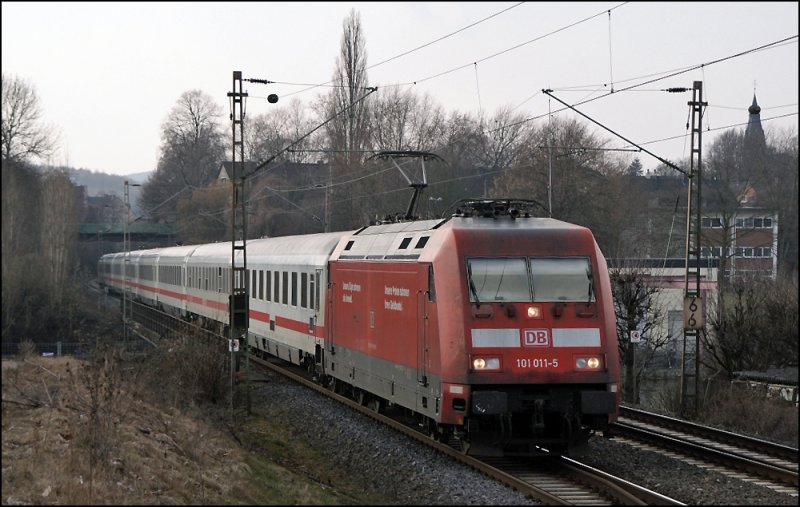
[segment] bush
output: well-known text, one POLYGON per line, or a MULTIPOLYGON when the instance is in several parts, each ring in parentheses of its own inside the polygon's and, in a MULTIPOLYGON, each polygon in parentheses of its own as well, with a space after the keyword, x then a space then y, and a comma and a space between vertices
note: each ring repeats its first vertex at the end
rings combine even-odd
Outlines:
POLYGON ((143 365, 145 369, 145 382, 149 383, 160 396, 162 401, 176 407, 185 407, 207 403, 216 403, 224 397, 227 375, 229 367, 225 341, 209 337, 199 331, 187 337, 178 339, 170 343, 163 343, 161 347, 152 353, 150 357, 143 365))
POLYGON ((797 408, 794 404, 781 399, 768 399, 765 392, 726 382, 718 382, 711 385, 699 414, 699 422, 738 433, 748 434, 760 438, 796 447, 798 436, 798 425, 797 408), (757 417, 743 417, 742 414, 757 414, 757 417))

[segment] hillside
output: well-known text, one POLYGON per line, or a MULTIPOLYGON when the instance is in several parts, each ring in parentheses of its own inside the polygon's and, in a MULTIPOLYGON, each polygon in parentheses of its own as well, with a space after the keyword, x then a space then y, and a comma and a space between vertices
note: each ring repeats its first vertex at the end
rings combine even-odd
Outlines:
MULTIPOLYGON (((130 183, 135 183, 142 184, 147 181, 152 171, 142 172, 123 176, 85 169, 70 169, 72 181, 77 185, 85 186, 87 189, 87 195, 94 196, 105 194, 115 194, 122 197, 124 193, 124 183, 127 179, 130 183)), ((135 193, 139 191, 139 187, 130 187, 132 201, 135 193)))

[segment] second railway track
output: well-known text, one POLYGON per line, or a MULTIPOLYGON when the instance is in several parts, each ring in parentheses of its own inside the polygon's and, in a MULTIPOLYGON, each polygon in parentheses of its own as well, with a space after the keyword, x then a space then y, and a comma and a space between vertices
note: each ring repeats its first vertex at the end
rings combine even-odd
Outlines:
POLYGON ((733 477, 759 484, 782 493, 798 496, 798 450, 785 446, 674 418, 622 406, 620 417, 613 429, 619 441, 644 448, 670 452, 675 457, 699 466, 712 469, 733 477))

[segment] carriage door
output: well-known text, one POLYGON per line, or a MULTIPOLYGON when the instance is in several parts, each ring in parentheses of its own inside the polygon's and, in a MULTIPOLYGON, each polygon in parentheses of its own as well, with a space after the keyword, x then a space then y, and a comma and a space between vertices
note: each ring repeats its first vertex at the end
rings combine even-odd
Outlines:
POLYGON ((417 313, 416 317, 417 325, 417 381, 420 386, 425 387, 429 385, 428 373, 429 361, 428 351, 429 327, 429 320, 428 316, 430 293, 431 289, 429 279, 429 272, 431 273, 432 266, 423 264, 418 275, 418 287, 422 287, 417 292, 417 313))
POLYGON ((314 274, 311 275, 308 287, 309 301, 309 305, 314 311, 309 323, 309 333, 313 335, 315 346, 315 364, 320 373, 323 361, 324 338, 319 331, 318 326, 322 317, 324 326, 324 314, 320 308, 320 304, 326 304, 325 298, 320 295, 325 292, 321 289, 322 279, 322 269, 316 269, 314 274))

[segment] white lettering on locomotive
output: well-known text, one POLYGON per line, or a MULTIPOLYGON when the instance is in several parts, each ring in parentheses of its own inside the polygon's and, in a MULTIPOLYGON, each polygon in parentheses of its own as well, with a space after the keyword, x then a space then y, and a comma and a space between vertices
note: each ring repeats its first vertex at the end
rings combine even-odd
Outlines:
POLYGON ((395 311, 401 311, 403 310, 403 306, 402 302, 399 302, 391 300, 385 300, 384 303, 384 309, 395 311))
POLYGON ((548 329, 525 329, 523 332, 523 345, 527 347, 546 347, 550 346, 550 341, 548 329))

